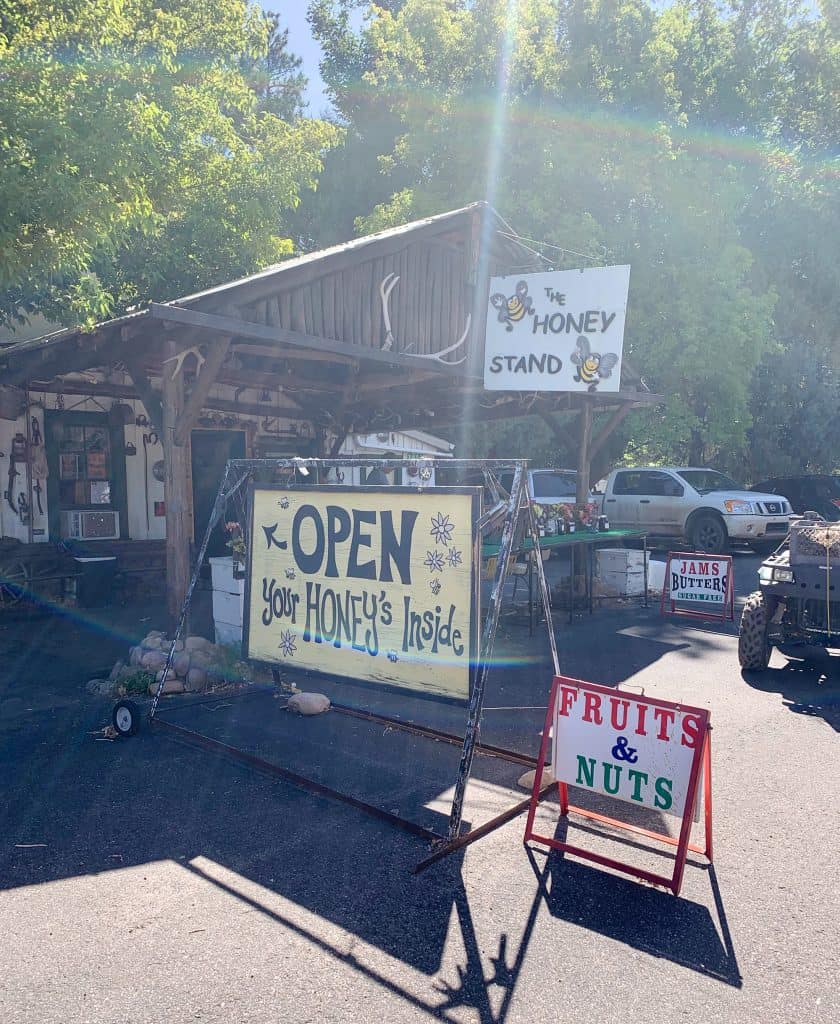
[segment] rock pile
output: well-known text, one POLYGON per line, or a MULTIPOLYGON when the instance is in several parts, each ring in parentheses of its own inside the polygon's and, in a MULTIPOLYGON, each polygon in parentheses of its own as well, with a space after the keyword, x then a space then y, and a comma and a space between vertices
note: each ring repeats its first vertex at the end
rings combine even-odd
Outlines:
MULTIPOLYGON (((230 656, 227 650, 200 636, 188 636, 176 642, 174 658, 163 687, 162 694, 170 694, 186 692, 201 692, 229 677, 230 656)), ((142 669, 155 675, 155 682, 150 684, 149 691, 154 695, 163 677, 163 673, 171 643, 161 631, 151 631, 139 645, 130 649, 128 671, 142 669)))

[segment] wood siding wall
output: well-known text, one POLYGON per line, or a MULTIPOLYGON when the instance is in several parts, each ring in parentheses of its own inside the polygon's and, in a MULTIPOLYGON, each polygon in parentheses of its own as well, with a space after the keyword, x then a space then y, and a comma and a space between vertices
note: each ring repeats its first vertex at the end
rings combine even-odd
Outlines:
POLYGON ((461 237, 450 241, 443 239, 409 245, 396 254, 360 262, 352 268, 325 274, 310 282, 242 307, 242 315, 251 321, 342 341, 363 347, 380 349, 386 337, 379 286, 389 274, 399 275, 399 281, 390 293, 389 307, 395 352, 428 354, 454 343, 463 331, 472 301, 471 268, 461 237))

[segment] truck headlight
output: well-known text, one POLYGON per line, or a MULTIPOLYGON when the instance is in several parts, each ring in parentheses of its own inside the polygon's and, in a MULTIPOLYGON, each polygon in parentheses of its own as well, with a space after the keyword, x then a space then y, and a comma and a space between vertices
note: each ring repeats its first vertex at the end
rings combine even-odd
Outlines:
POLYGON ((772 572, 773 580, 777 582, 791 583, 795 583, 795 575, 793 570, 788 567, 773 567, 772 572))
POLYGON ((741 499, 725 499, 724 506, 727 512, 731 514, 753 514, 754 510, 751 502, 741 499))

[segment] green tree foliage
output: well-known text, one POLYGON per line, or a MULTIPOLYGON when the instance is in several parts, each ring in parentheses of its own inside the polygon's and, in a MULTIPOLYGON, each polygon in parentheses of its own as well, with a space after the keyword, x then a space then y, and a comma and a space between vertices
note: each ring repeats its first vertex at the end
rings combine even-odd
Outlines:
MULTIPOLYGON (((388 200, 392 193, 411 181, 411 170, 400 168, 384 174, 384 166, 402 129, 399 118, 372 88, 369 79, 376 57, 366 34, 357 34, 353 28, 369 5, 367 0, 314 0, 309 4, 308 18, 313 34, 325 51, 321 72, 332 107, 331 119, 344 129, 343 141, 326 155, 318 194, 301 206, 294 220, 302 247, 316 249, 345 241, 354 234, 358 217, 388 200)), ((377 7, 384 12, 398 11, 401 0, 382 0, 377 7)))
MULTIPOLYGON (((838 0, 825 0, 820 17, 806 12, 797 0, 680 0, 666 7, 644 0, 420 0, 375 6, 358 33, 350 28, 350 0, 319 0, 311 7, 320 23, 333 28, 320 36, 338 107, 351 132, 363 134, 367 123, 389 124, 392 137, 369 138, 388 197, 368 184, 369 210, 357 219, 357 230, 373 230, 486 197, 526 236, 548 242, 543 251, 557 268, 581 265, 581 251, 601 263, 631 263, 631 295, 624 352, 652 390, 667 396, 663 406, 628 418, 620 436, 630 450, 649 460, 710 461, 743 474, 746 454, 766 413, 783 414, 783 400, 765 406, 756 398, 760 369, 787 355, 788 365, 806 362, 804 345, 837 346, 838 312, 831 275, 837 263, 836 179, 838 66, 838 0), (806 226, 835 224, 815 248, 806 226)), ((773 468, 752 460, 757 474, 773 468)))
POLYGON ((245 57, 242 63, 243 72, 258 98, 258 109, 269 111, 284 120, 291 121, 302 114, 305 106, 303 94, 307 81, 306 77, 301 71, 302 59, 288 50, 289 30, 281 28, 280 17, 276 12, 266 12, 265 16, 268 35, 266 49, 255 58, 249 55, 245 57))
POLYGON ((297 117, 302 81, 277 24, 245 0, 6 0, 0 22, 0 192, 4 200, 0 231, 0 323, 37 311, 60 322, 89 324, 149 298, 171 297, 232 278, 283 258, 293 248, 285 222, 304 189, 314 189, 325 151, 340 139, 337 127, 297 117))

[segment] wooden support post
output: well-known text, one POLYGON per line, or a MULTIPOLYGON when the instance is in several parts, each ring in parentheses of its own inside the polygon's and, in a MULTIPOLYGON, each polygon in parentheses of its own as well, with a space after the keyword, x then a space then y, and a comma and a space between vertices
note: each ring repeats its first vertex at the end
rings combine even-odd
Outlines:
MULTIPOLYGON (((193 389, 177 421, 174 441, 176 445, 183 446, 189 438, 192 427, 197 419, 212 386, 215 383, 230 346, 231 336, 221 338, 213 344, 194 384, 193 389)), ((166 365, 163 369, 164 376, 172 374, 166 365)))
POLYGON ((593 412, 591 401, 584 399, 580 414, 580 437, 578 451, 578 462, 576 496, 576 504, 581 505, 586 503, 588 498, 590 479, 590 454, 593 412))
MULTIPOLYGON (((176 435, 179 419, 184 409, 184 381, 182 372, 173 377, 170 363, 164 369, 162 380, 163 408, 163 430, 161 436, 165 468, 164 483, 166 538, 166 583, 168 616, 172 622, 177 622, 190 579, 190 544, 192 533, 189 515, 190 505, 188 489, 190 446, 176 444, 176 435)), ((175 339, 165 342, 165 358, 175 357, 180 349, 175 339)))

